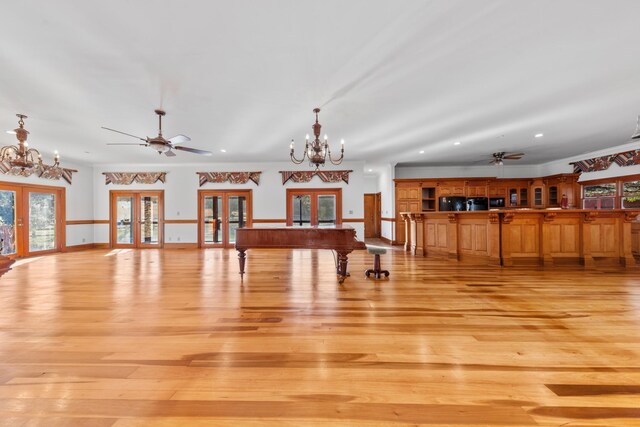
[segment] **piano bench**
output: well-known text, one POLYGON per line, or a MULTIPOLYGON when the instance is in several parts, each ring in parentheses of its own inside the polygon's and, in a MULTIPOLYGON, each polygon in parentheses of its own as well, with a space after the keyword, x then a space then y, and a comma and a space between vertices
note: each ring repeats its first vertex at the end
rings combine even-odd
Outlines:
POLYGON ((368 278, 372 273, 376 279, 380 279, 383 273, 387 277, 389 276, 389 272, 386 270, 381 270, 380 259, 380 254, 386 254, 387 251, 386 248, 373 246, 366 246, 369 253, 374 255, 374 264, 373 269, 366 269, 365 274, 368 278))

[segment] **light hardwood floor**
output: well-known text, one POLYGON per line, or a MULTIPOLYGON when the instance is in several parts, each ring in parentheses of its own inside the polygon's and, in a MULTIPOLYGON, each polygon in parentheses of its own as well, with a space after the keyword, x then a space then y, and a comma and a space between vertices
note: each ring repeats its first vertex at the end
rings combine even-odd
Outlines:
POLYGON ((127 426, 380 425, 533 426, 640 425, 640 275, 637 269, 599 268, 491 268, 409 256, 399 250, 382 255, 382 267, 391 271, 389 280, 366 279, 362 273, 374 260, 362 250, 350 255, 351 277, 341 286, 336 282, 331 251, 248 250, 245 280, 241 284, 235 250, 203 250, 96 250, 23 260, 0 280, 0 426, 127 426))

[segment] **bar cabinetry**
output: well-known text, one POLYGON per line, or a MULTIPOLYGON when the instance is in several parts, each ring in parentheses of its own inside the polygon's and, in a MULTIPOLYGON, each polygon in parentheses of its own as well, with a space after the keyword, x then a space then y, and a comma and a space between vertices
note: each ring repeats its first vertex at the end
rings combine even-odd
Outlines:
POLYGON ((537 210, 516 210, 432 213, 425 212, 406 215, 410 253, 417 255, 436 255, 461 260, 471 260, 481 264, 510 266, 517 265, 538 265, 581 264, 587 266, 603 263, 637 266, 634 256, 640 256, 640 224, 638 220, 639 210, 537 210))

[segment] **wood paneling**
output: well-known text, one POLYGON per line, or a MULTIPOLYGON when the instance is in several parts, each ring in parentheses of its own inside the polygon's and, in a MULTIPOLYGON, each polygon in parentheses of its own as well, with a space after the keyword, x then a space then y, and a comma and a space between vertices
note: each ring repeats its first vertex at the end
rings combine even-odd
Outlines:
POLYGON ((632 229, 632 249, 633 253, 637 256, 640 256, 640 223, 636 222, 634 222, 631 227, 632 229))

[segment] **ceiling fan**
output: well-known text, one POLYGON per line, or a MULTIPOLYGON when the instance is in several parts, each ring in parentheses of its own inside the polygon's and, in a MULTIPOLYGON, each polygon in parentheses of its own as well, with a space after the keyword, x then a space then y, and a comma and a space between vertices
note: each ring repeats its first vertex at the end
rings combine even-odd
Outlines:
POLYGON ((106 145, 135 145, 149 147, 155 150, 160 154, 164 154, 170 157, 177 155, 172 151, 175 150, 184 151, 207 156, 211 156, 212 152, 176 145, 181 143, 190 141, 191 139, 187 136, 180 134, 166 140, 162 135, 162 117, 167 113, 164 111, 156 108, 155 112, 158 116, 159 120, 159 126, 158 135, 153 138, 144 138, 106 127, 101 127, 103 129, 122 134, 136 138, 145 142, 143 143, 109 143, 106 145))
POLYGON ((521 159, 524 155, 524 153, 511 153, 501 152, 497 152, 492 154, 493 158, 489 163, 493 165, 499 166, 503 165, 503 160, 516 160, 521 159))

